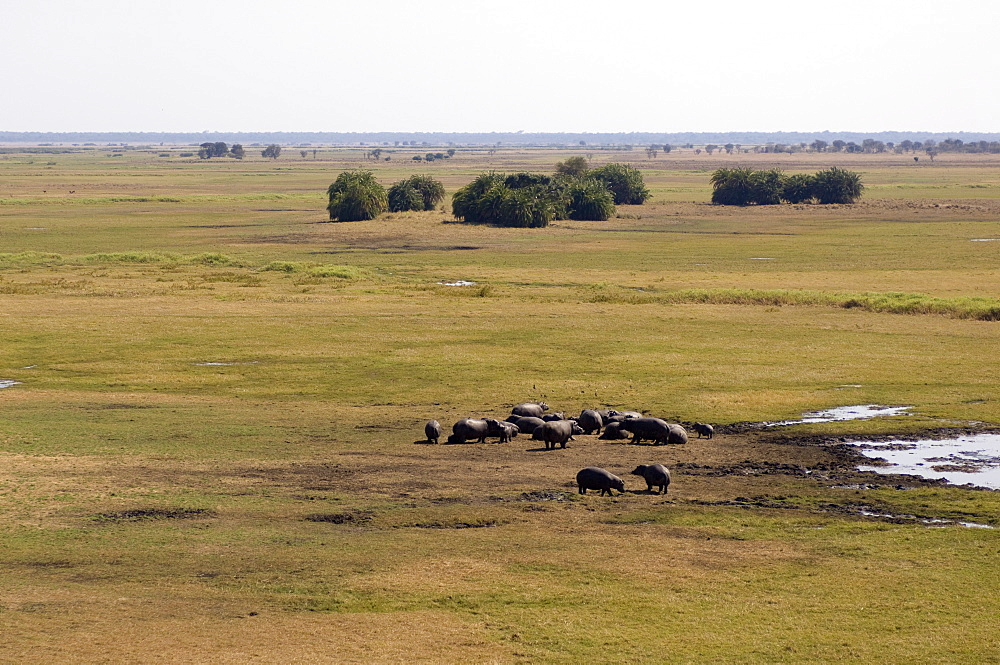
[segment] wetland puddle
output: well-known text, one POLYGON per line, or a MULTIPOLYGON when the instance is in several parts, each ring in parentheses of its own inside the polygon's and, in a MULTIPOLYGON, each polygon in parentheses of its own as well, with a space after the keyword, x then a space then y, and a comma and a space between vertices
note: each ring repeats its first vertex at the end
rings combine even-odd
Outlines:
POLYGON ((877 417, 904 415, 912 407, 900 406, 856 405, 850 406, 837 407, 830 409, 806 413, 798 420, 781 421, 764 423, 769 427, 814 423, 821 423, 851 420, 862 420, 877 417))
POLYGON ((951 439, 912 441, 901 440, 876 443, 857 443, 861 448, 861 452, 866 458, 886 460, 890 466, 859 465, 859 471, 868 471, 884 474, 902 474, 915 475, 928 479, 943 479, 955 485, 968 484, 1000 490, 1000 434, 974 434, 951 439))

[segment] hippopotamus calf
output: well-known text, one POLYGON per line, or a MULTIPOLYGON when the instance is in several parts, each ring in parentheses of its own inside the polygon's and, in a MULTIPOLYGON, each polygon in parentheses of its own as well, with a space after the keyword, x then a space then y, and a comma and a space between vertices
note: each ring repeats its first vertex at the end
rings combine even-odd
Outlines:
POLYGON ((587 467, 578 472, 576 478, 578 486, 578 492, 585 495, 588 489, 600 490, 603 497, 606 493, 610 496, 614 496, 611 490, 616 488, 619 492, 624 493, 624 483, 622 479, 601 468, 595 467, 587 467))
POLYGON ((642 476, 645 480, 647 484, 647 491, 652 491, 654 485, 659 487, 658 493, 666 494, 670 481, 670 471, 664 466, 657 463, 652 465, 639 465, 630 474, 635 475, 642 476))
POLYGON ((548 405, 543 402, 539 402, 537 403, 523 403, 516 405, 512 408, 512 415, 535 417, 541 417, 544 411, 548 410, 548 405))
POLYGON ((557 421, 566 419, 565 414, 561 412, 554 412, 556 413, 546 414, 542 416, 543 421, 557 421))
POLYGON ((500 421, 493 419, 486 419, 487 425, 487 436, 494 436, 499 437, 501 443, 509 442, 514 437, 518 435, 519 429, 512 423, 504 421, 500 421))
POLYGON ((431 420, 426 423, 424 430, 428 443, 437 444, 439 443, 439 438, 441 434, 441 427, 438 421, 434 420, 431 420))
POLYGON ((710 424, 698 423, 694 423, 693 428, 698 434, 698 438, 702 438, 703 435, 710 439, 714 437, 714 427, 710 424))
POLYGON ((545 442, 545 449, 555 449, 557 442, 564 449, 568 441, 572 439, 574 435, 583 433, 583 429, 576 422, 569 420, 559 420, 557 421, 548 421, 536 430, 536 434, 540 432, 539 438, 545 442))

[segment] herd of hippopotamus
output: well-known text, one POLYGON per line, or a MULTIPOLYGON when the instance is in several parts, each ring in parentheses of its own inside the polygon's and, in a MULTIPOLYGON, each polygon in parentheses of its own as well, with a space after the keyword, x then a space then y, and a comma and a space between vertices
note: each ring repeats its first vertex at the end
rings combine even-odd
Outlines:
MULTIPOLYGON (((482 443, 489 437, 498 437, 500 442, 508 442, 519 434, 530 434, 533 440, 543 440, 546 449, 555 449, 557 444, 563 449, 576 434, 600 434, 600 439, 625 439, 630 437, 635 445, 647 439, 655 444, 685 444, 688 440, 687 431, 679 424, 669 423, 662 419, 643 416, 640 412, 626 411, 584 409, 578 417, 567 417, 562 413, 545 414, 549 407, 543 402, 525 402, 513 407, 511 415, 504 421, 488 418, 463 418, 454 424, 447 443, 462 443, 472 440, 482 443)), ((579 493, 584 495, 588 489, 600 490, 602 495, 612 495, 612 488, 624 493, 624 482, 617 476, 599 467, 587 467, 578 472, 576 479, 579 493)), ((666 493, 670 480, 670 470, 659 464, 638 466, 631 474, 644 477, 650 492, 655 485, 660 493, 666 493)), ((425 426, 425 434, 429 443, 437 444, 442 433, 439 421, 431 420, 425 426)), ((714 430, 710 424, 696 423, 692 426, 700 437, 713 438, 714 430)))

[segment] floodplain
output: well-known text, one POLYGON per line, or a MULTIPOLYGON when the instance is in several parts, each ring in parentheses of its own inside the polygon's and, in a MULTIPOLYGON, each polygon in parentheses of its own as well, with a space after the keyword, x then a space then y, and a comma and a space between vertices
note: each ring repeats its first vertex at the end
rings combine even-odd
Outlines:
POLYGON ((1000 157, 944 154, 915 162, 910 155, 700 155, 681 150, 649 160, 642 151, 459 148, 451 159, 417 163, 399 146, 389 162, 365 160, 365 149, 286 150, 278 160, 186 159, 177 148, 22 151, 7 147, 0 163, 0 662, 804 663, 982 663, 1000 660, 995 618, 1000 612, 1000 495, 997 491, 856 469, 870 463, 850 443, 995 434, 1000 418, 995 359, 1000 345, 1000 157), (626 160, 641 169, 654 198, 605 222, 562 221, 543 229, 497 229, 459 224, 444 210, 386 215, 370 222, 328 223, 324 190, 344 168, 371 168, 384 185, 417 173, 438 177, 450 194, 484 170, 552 172, 556 162, 581 153, 595 165, 626 160), (713 422, 717 435, 672 447, 581 437, 552 452, 524 435, 504 444, 427 445, 423 423, 473 416, 506 417, 512 405, 530 399, 575 416, 583 408, 628 408, 682 423, 713 422), (858 205, 727 208, 709 204, 711 170, 736 163, 794 173, 839 166, 861 172, 867 191, 858 205), (767 427, 762 424, 847 405, 909 406, 897 416, 767 427), (573 477, 584 466, 600 466, 624 478, 627 491, 611 498, 577 493, 573 477), (631 469, 651 462, 667 465, 674 475, 667 495, 652 494, 631 469))

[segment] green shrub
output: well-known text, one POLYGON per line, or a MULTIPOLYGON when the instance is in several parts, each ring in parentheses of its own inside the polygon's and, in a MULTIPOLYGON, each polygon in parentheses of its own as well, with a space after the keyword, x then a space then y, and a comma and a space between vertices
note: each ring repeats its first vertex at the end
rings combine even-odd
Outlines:
POLYGON ((545 227, 556 217, 555 195, 551 186, 538 183, 542 182, 531 174, 515 174, 511 176, 489 172, 481 175, 453 195, 452 207, 455 217, 469 223, 508 227, 545 227))
POLYGON ((433 210, 444 200, 445 192, 443 184, 439 181, 429 176, 423 175, 411 175, 406 182, 420 194, 423 205, 421 209, 426 210, 433 210))
POLYGON ((751 182, 753 202, 759 205, 775 205, 780 203, 785 180, 780 170, 774 169, 764 170, 754 171, 751 177, 751 182))
POLYGON ((713 191, 711 200, 713 204, 742 206, 749 205, 753 202, 753 189, 752 178, 753 170, 746 167, 739 167, 735 168, 720 168, 712 173, 711 180, 713 191))
POLYGON ((343 171, 328 188, 329 203, 327 207, 331 219, 343 222, 369 220, 388 210, 388 199, 386 189, 375 180, 373 173, 367 170, 343 171))
POLYGON ((815 180, 814 176, 807 174, 795 174, 785 178, 782 190, 781 198, 789 203, 798 204, 814 198, 814 184, 815 180))
POLYGON ((566 188, 566 196, 569 219, 578 220, 604 221, 610 218, 615 212, 614 197, 602 182, 589 178, 571 181, 566 188))
POLYGON ((588 175, 604 183, 614 196, 615 205, 642 204, 652 196, 645 185, 641 173, 630 165, 618 163, 612 163, 590 171, 588 175))
POLYGON ((862 194, 864 187, 858 173, 835 167, 818 172, 814 177, 813 193, 816 199, 822 204, 832 204, 836 203, 845 204, 854 203, 862 194))
POLYGON ((724 205, 772 205, 780 202, 784 185, 784 178, 779 170, 755 170, 745 167, 721 168, 713 172, 711 180, 713 186, 712 203, 724 205))
POLYGON ((388 189, 388 208, 390 212, 420 211, 424 210, 424 200, 420 192, 406 180, 395 183, 388 189))

